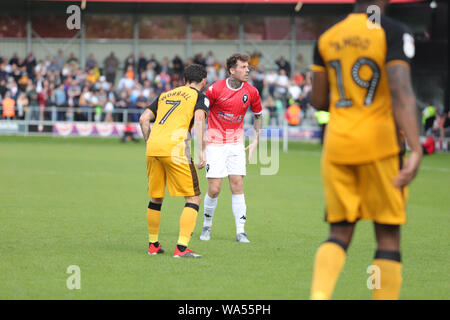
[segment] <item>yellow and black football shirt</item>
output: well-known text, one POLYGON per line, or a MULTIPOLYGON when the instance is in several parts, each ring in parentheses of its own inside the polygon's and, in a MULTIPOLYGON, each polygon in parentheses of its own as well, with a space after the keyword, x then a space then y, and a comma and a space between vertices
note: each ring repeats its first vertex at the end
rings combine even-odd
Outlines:
POLYGON ((199 109, 204 110, 207 116, 209 109, 209 100, 203 93, 189 86, 181 86, 159 95, 157 99, 147 108, 152 111, 155 116, 155 120, 147 143, 146 156, 185 156, 186 142, 189 138, 189 132, 193 125, 195 111, 199 109))
POLYGON ((352 13, 327 29, 319 37, 314 52, 314 63, 311 68, 315 72, 327 72, 329 84, 330 98, 330 119, 327 129, 324 147, 324 156, 334 163, 347 164, 357 164, 370 162, 400 153, 399 149, 388 81, 386 67, 391 64, 406 64, 409 68, 409 61, 414 55, 414 40, 406 26, 387 17, 382 15, 379 24, 372 23, 365 13, 352 13))

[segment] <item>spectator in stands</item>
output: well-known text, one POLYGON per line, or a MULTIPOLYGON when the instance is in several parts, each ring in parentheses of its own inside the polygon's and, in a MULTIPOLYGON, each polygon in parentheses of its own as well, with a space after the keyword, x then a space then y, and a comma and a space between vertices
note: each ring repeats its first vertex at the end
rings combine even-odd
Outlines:
POLYGON ((169 63, 169 59, 166 57, 164 57, 162 62, 161 69, 160 73, 164 73, 170 75, 172 73, 172 69, 170 67, 169 63))
POLYGON ((280 58, 279 59, 275 61, 275 63, 278 67, 278 71, 283 70, 284 70, 287 76, 290 77, 291 71, 291 67, 289 62, 285 60, 284 56, 280 56, 280 58))
POLYGON ((8 82, 7 86, 12 98, 15 100, 17 99, 19 92, 19 88, 17 84, 17 82, 15 82, 13 78, 10 77, 8 81, 8 82))
MULTIPOLYGON (((135 61, 134 54, 132 53, 130 53, 126 58, 124 62, 124 73, 128 73, 131 70, 134 72, 135 66, 135 61), (130 68, 128 67, 131 67, 131 69, 130 68)), ((133 76, 134 78, 134 75, 133 76)))
POLYGON ((138 98, 132 95, 131 94, 130 90, 127 95, 126 100, 126 108, 128 112, 128 121, 135 122, 137 122, 139 116, 137 107, 136 103, 138 98))
POLYGON ((296 71, 292 77, 292 82, 299 86, 300 86, 304 85, 305 77, 301 72, 296 71))
POLYGON ((5 70, 6 63, 5 62, 1 62, 0 65, 0 80, 4 80, 5 81, 7 80, 8 74, 5 70))
POLYGON ((259 66, 260 60, 262 56, 263 55, 259 52, 255 51, 251 54, 249 61, 249 65, 250 67, 255 69, 259 66))
POLYGON ((137 74, 141 74, 142 72, 146 70, 147 62, 148 64, 147 60, 142 52, 138 54, 140 55, 139 56, 137 70, 137 74))
POLYGON ((38 64, 36 65, 34 69, 34 72, 37 76, 37 74, 41 74, 42 75, 47 73, 47 67, 44 62, 43 60, 39 60, 38 64))
POLYGON ((91 69, 89 69, 88 74, 86 78, 86 80, 89 84, 87 85, 91 86, 95 86, 96 83, 98 79, 96 74, 93 68, 91 69))
POLYGON ((89 88, 90 87, 87 86, 83 87, 82 92, 79 97, 78 104, 81 110, 81 120, 87 121, 88 120, 91 109, 90 102, 92 93, 89 90, 89 88))
POLYGON ((87 70, 93 69, 95 66, 97 61, 96 60, 94 57, 95 56, 91 53, 88 57, 88 59, 87 59, 85 68, 87 68, 87 70))
POLYGON ((251 84, 257 89, 260 96, 264 95, 263 94, 264 86, 264 68, 262 67, 260 67, 256 69, 251 73, 251 84))
POLYGON ((155 79, 155 83, 158 85, 159 83, 161 86, 163 91, 169 89, 170 81, 170 77, 166 72, 162 71, 161 72, 161 73, 157 75, 155 79))
POLYGON ((199 64, 202 65, 206 67, 206 61, 202 54, 200 53, 199 53, 195 55, 193 61, 195 64, 199 64))
POLYGON ((6 80, 4 78, 0 78, 0 99, 2 99, 5 95, 5 94, 7 91, 6 80))
POLYGON ((104 60, 104 69, 106 80, 107 82, 111 82, 115 85, 115 81, 117 69, 119 62, 114 53, 115 52, 111 52, 109 56, 104 60))
POLYGON ((181 77, 183 73, 184 67, 184 65, 182 59, 177 55, 176 54, 173 60, 172 59, 173 72, 177 74, 181 77))
POLYGON ((95 88, 98 92, 100 90, 109 91, 111 87, 110 82, 109 84, 106 80, 106 77, 102 75, 103 76, 100 76, 98 80, 95 84, 95 88))
POLYGON ((114 104, 112 100, 110 99, 109 98, 105 105, 104 112, 105 110, 105 122, 113 122, 114 120, 113 116, 114 108, 114 104))
POLYGON ((70 53, 69 57, 66 62, 72 65, 73 67, 78 66, 79 62, 79 61, 75 56, 73 52, 71 53, 70 53))
POLYGON ((139 95, 136 101, 136 105, 141 111, 145 111, 144 110, 150 103, 147 97, 145 97, 143 91, 141 90, 139 95))
POLYGON ((60 51, 59 49, 56 57, 55 57, 57 65, 58 65, 58 69, 61 70, 65 64, 65 59, 63 55, 63 52, 60 48, 60 51))
POLYGON ((25 70, 30 77, 30 78, 34 79, 34 73, 33 71, 36 66, 36 60, 32 52, 30 52, 27 56, 25 63, 26 67, 25 70))
POLYGON ((285 115, 285 117, 288 122, 289 126, 296 126, 300 124, 301 120, 301 109, 298 103, 294 103, 287 108, 285 115))
POLYGON ((17 84, 22 74, 20 69, 16 64, 12 64, 11 67, 11 71, 10 73, 12 77, 13 78, 15 83, 17 84))
POLYGON ((66 110, 67 106, 67 100, 66 93, 64 89, 64 84, 60 84, 56 90, 54 91, 55 97, 55 104, 58 109, 57 114, 57 120, 60 121, 64 121, 65 119, 66 110))
POLYGON ((17 119, 20 120, 24 120, 25 116, 25 114, 28 110, 28 102, 29 102, 25 92, 21 92, 17 100, 17 119))
POLYGON ((299 102, 302 91, 300 87, 292 81, 289 81, 288 84, 288 99, 292 99, 297 102, 299 102))
POLYGON ((96 107, 96 115, 98 115, 98 117, 96 121, 101 121, 104 111, 103 113, 105 106, 108 101, 108 96, 106 91, 102 88, 101 88, 97 91, 96 96, 98 100, 96 107))
POLYGON ((146 80, 150 81, 150 83, 153 83, 155 79, 156 75, 156 73, 154 69, 154 67, 152 63, 148 63, 147 66, 145 73, 146 71, 146 80))
POLYGON ((269 119, 268 124, 270 125, 274 125, 279 126, 279 116, 277 110, 276 104, 272 96, 269 95, 264 101, 262 105, 262 106, 268 110, 269 115, 269 119))
POLYGON ((274 69, 270 69, 269 71, 270 72, 265 75, 264 83, 265 81, 265 86, 269 87, 268 88, 269 94, 270 95, 273 97, 275 94, 275 90, 277 79, 277 74, 274 69))
POLYGON ((303 55, 300 53, 299 53, 296 58, 295 65, 295 71, 301 73, 305 71, 305 65, 303 55))
POLYGON ((16 102, 15 100, 11 98, 11 94, 8 90, 5 95, 1 102, 2 108, 2 114, 4 119, 13 119, 15 116, 15 106, 16 102))
POLYGON ((17 52, 14 52, 13 55, 9 61, 9 65, 18 65, 18 63, 19 61, 17 52))
POLYGON ((152 68, 156 74, 160 73, 161 69, 161 65, 160 64, 155 57, 154 54, 152 54, 150 59, 147 63, 152 65, 152 68))
POLYGON ((59 72, 62 68, 62 67, 60 68, 59 64, 56 58, 53 58, 49 67, 47 68, 52 72, 59 72))
POLYGON ((36 86, 33 82, 32 86, 28 92, 27 90, 27 96, 29 103, 30 109, 28 118, 31 120, 38 120, 39 118, 39 104, 38 93, 36 90, 36 86))
POLYGON ((284 69, 280 69, 277 77, 276 84, 275 95, 283 100, 287 100, 287 91, 289 83, 289 79, 285 70, 284 69))
POLYGON ((226 65, 227 64, 223 63, 221 64, 220 64, 218 72, 218 80, 222 80, 226 78, 227 76, 226 65))
MULTIPOLYGON (((115 108, 119 110, 119 111, 123 111, 127 109, 127 93, 125 90, 121 92, 121 93, 115 104, 115 108)), ((121 112, 119 113, 117 113, 116 116, 115 121, 120 122, 124 121, 123 117, 123 113, 121 112)))

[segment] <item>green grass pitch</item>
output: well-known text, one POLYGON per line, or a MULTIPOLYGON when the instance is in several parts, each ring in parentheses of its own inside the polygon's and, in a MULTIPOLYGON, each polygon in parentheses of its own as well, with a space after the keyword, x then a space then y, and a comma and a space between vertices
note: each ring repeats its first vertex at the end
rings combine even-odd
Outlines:
MULTIPOLYGON (((260 175, 261 165, 247 165, 248 175, 245 179, 245 193, 247 204, 247 229, 251 244, 235 243, 235 230, 228 180, 224 182, 215 215, 211 242, 199 241, 203 219, 201 206, 190 248, 203 255, 203 259, 172 259, 179 228, 179 219, 184 201, 180 198, 167 197, 163 205, 160 240, 167 253, 157 256, 147 256, 148 242, 146 212, 148 201, 144 142, 120 144, 117 139, 16 137, 0 137, 0 299, 289 299, 309 299, 313 260, 316 249, 328 235, 328 226, 324 221, 324 201, 320 171, 320 146, 302 143, 291 143, 288 153, 279 152, 279 172, 275 175, 260 175), (81 290, 70 290, 66 287, 67 267, 75 264, 81 269, 81 290)), ((400 299, 450 299, 449 267, 450 185, 450 154, 437 154, 424 158, 418 176, 411 186, 408 207, 408 222, 402 230, 403 282, 400 299)), ((366 271, 373 259, 375 244, 372 223, 362 220, 357 226, 344 268, 333 295, 333 299, 371 299, 371 291, 365 286, 369 275, 366 271)), ((204 171, 199 171, 202 195, 208 190, 204 171)))

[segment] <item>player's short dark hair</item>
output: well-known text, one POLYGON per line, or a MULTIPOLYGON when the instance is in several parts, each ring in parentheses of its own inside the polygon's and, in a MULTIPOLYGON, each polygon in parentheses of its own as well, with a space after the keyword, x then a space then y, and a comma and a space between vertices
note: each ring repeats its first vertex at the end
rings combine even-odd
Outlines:
POLYGON ((226 63, 227 69, 228 74, 231 68, 235 68, 237 65, 237 61, 248 62, 250 58, 249 55, 245 54, 235 53, 227 59, 226 63))
POLYGON ((184 69, 184 79, 186 83, 200 83, 203 79, 207 77, 207 72, 205 67, 201 65, 197 64, 191 64, 184 69))

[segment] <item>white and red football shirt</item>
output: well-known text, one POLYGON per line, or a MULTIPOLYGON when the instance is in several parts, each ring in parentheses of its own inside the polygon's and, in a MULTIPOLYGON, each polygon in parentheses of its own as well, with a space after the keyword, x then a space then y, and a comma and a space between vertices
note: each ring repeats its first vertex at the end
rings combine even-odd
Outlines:
POLYGON ((223 144, 226 143, 244 143, 243 120, 249 106, 254 114, 262 114, 262 108, 259 94, 256 88, 247 82, 243 82, 240 88, 234 89, 228 86, 228 78, 216 82, 207 89, 206 94, 210 102, 210 111, 208 115, 208 128, 206 134, 207 143, 223 144))

